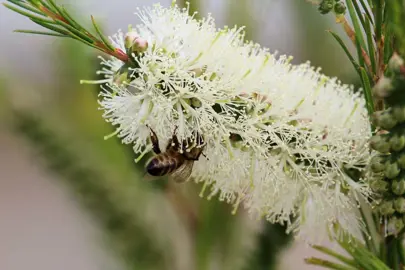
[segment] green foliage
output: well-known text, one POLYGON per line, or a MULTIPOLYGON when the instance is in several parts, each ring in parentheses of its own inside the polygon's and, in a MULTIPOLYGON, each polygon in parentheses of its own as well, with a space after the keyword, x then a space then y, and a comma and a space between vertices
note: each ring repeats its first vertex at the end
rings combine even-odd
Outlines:
POLYGON ((114 48, 111 43, 101 32, 93 17, 91 19, 94 28, 97 34, 93 34, 75 20, 63 6, 56 4, 54 0, 6 0, 12 4, 3 3, 4 6, 28 18, 33 22, 51 31, 50 32, 46 32, 30 30, 16 30, 16 32, 64 37, 69 37, 79 41, 89 46, 120 59, 125 62, 128 61, 128 56, 118 48, 114 48))
POLYGON ((387 1, 383 0, 358 1, 352 0, 346 0, 346 4, 352 25, 341 15, 336 16, 337 21, 341 23, 348 37, 352 40, 357 52, 357 57, 353 57, 344 41, 336 34, 331 32, 354 66, 361 80, 368 111, 373 120, 372 130, 379 129, 378 133, 370 139, 370 148, 381 153, 372 159, 370 167, 374 174, 369 183, 379 200, 379 204, 374 207, 374 220, 370 221, 362 215, 366 228, 378 228, 376 236, 368 229, 369 239, 366 234, 364 238, 367 246, 363 246, 346 239, 337 241, 351 255, 355 262, 351 259, 339 257, 340 255, 321 247, 315 248, 347 264, 345 266, 314 258, 308 259, 309 263, 320 265, 332 269, 376 269, 398 269, 405 264, 403 245, 405 201, 402 197, 405 193, 402 170, 405 165, 404 150, 405 145, 404 128, 405 114, 404 103, 405 69, 403 60, 397 55, 392 55, 395 51, 404 53, 405 33, 403 26, 405 25, 405 10, 404 1, 400 0, 387 1), (380 248, 376 249, 376 241, 380 241, 380 248), (380 224, 378 220, 384 220, 384 224, 380 224))

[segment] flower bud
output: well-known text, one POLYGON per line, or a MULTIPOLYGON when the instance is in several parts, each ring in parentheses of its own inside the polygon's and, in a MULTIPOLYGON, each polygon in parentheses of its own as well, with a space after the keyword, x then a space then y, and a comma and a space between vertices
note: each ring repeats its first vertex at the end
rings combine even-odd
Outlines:
POLYGON ((401 195, 405 194, 405 179, 400 179, 402 178, 398 179, 397 179, 392 182, 391 187, 392 192, 397 195, 401 195))
POLYGON ((405 120, 405 107, 399 106, 392 108, 392 114, 394 118, 395 118, 398 123, 404 122, 405 120))
POLYGON ((392 57, 390 59, 388 63, 388 67, 392 72, 396 72, 396 73, 400 71, 401 66, 405 65, 404 64, 404 60, 396 53, 394 53, 392 57))
POLYGON ((125 41, 124 42, 125 48, 131 48, 134 43, 136 39, 140 37, 138 33, 135 31, 131 31, 127 33, 126 33, 125 37, 125 41))
POLYGON ((395 199, 394 202, 394 208, 397 212, 402 214, 405 213, 405 198, 400 197, 400 198, 395 199))
POLYGON ((342 1, 339 1, 335 4, 334 9, 335 13, 341 15, 341 14, 345 14, 346 10, 346 6, 345 5, 342 1))
POLYGON ((381 111, 375 112, 372 116, 373 123, 383 129, 388 130, 394 127, 397 123, 397 121, 393 116, 390 110, 384 110, 386 111, 381 111))
POLYGON ((371 166, 371 170, 376 173, 382 172, 385 168, 385 164, 386 160, 381 156, 378 155, 373 157, 370 162, 371 166))
POLYGON ((377 193, 382 193, 388 190, 388 182, 384 181, 380 179, 376 179, 370 182, 370 186, 373 191, 377 193))
POLYGON ((391 201, 383 201, 378 207, 380 214, 385 216, 389 216, 395 213, 395 209, 393 207, 393 202, 391 201))
POLYGON ((370 140, 370 147, 373 149, 382 153, 388 153, 390 150, 390 143, 388 142, 386 137, 382 135, 374 135, 370 140))
POLYGON ((392 136, 389 141, 392 150, 397 152, 402 150, 404 148, 405 144, 405 137, 404 135, 400 135, 396 134, 392 136))
POLYGON ((129 31, 125 36, 125 47, 132 52, 142 52, 146 51, 148 47, 148 43, 147 40, 141 37, 140 37, 138 33, 134 31, 129 31))
POLYGON ((134 42, 132 46, 132 51, 135 52, 145 52, 147 50, 148 46, 148 41, 146 39, 139 37, 134 42))
POLYGON ((404 224, 403 220, 396 217, 393 217, 388 220, 386 229, 387 233, 387 235, 396 235, 404 228, 404 224))
POLYGON ((326 14, 330 12, 334 8, 334 4, 335 0, 323 0, 319 5, 318 10, 319 10, 321 14, 326 14))
POLYGON ((397 160, 397 164, 398 164, 400 168, 405 169, 405 153, 401 153, 398 158, 397 160))
POLYGON ((391 94, 393 90, 392 80, 384 76, 380 78, 375 86, 374 86, 373 90, 373 94, 378 97, 381 98, 385 98, 391 95, 391 94))
POLYGON ((387 161, 385 167, 385 175, 388 179, 392 179, 398 176, 400 172, 400 170, 398 164, 395 162, 387 161))

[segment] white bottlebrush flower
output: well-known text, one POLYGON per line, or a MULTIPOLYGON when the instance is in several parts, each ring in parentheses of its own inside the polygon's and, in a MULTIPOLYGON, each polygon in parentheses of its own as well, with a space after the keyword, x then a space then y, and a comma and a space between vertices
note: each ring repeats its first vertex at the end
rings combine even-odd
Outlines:
MULTIPOLYGON (((128 71, 132 78, 125 84, 116 84, 112 78, 120 75, 122 62, 118 60, 102 60, 106 67, 102 72, 109 83, 103 87, 100 103, 106 119, 118 128, 116 133, 126 143, 132 143, 139 159, 152 150, 149 127, 155 131, 163 149, 174 133, 183 145, 198 141, 196 137, 202 137, 205 143, 202 156, 195 162, 192 175, 195 180, 205 182, 204 192, 209 196, 219 195, 220 199, 235 204, 235 211, 240 204, 256 217, 266 217, 269 221, 287 224, 288 230, 312 242, 323 236, 336 233, 332 229, 336 224, 356 237, 361 235, 362 224, 357 217, 357 200, 370 194, 369 188, 365 183, 351 180, 345 172, 349 169, 360 169, 368 162, 367 141, 370 135, 368 118, 363 98, 335 79, 327 78, 308 64, 294 66, 289 63, 290 58, 274 55, 254 44, 244 42, 241 29, 216 29, 212 17, 199 21, 188 15, 188 10, 175 7, 167 8, 156 6, 137 11, 143 23, 133 30, 144 40, 142 53, 135 53, 128 71)), ((115 39, 122 50, 125 45, 124 35, 120 33, 115 39)))

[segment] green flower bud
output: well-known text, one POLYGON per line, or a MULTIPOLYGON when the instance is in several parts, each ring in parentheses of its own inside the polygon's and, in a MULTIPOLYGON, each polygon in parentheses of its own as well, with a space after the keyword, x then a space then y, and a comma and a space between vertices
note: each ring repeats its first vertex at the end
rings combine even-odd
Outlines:
POLYGON ((380 78, 375 86, 374 86, 373 90, 373 94, 378 97, 381 98, 385 98, 391 95, 391 94, 393 90, 392 80, 384 76, 380 78))
POLYGON ((330 12, 334 8, 335 0, 323 0, 319 5, 318 10, 319 10, 321 14, 326 14, 330 12))
POLYGON ((401 153, 398 159, 397 160, 397 164, 398 164, 400 168, 405 169, 405 153, 401 153))
POLYGON ((405 213, 405 198, 400 197, 400 198, 395 199, 394 204, 393 203, 394 207, 394 208, 397 212, 402 214, 405 213))
POLYGON ((380 135, 374 135, 370 140, 370 147, 373 149, 382 153, 388 153, 390 150, 390 144, 387 139, 386 136, 380 135))
POLYGON ((394 107, 392 110, 392 114, 394 118, 395 118, 398 123, 404 122, 405 120, 405 107, 397 106, 399 107, 394 107))
POLYGON ((393 207, 393 202, 391 201, 383 201, 378 207, 380 214, 386 216, 390 216, 394 214, 395 213, 395 209, 393 207))
POLYGON ((386 159, 381 156, 374 156, 371 160, 370 162, 371 166, 371 170, 376 173, 382 172, 385 168, 385 165, 386 159))
POLYGON ((370 182, 370 186, 373 191, 377 193, 382 193, 387 191, 389 186, 388 182, 384 181, 380 179, 377 179, 370 182))
POLYGON ((391 187, 392 192, 397 195, 401 195, 405 194, 405 179, 397 179, 392 182, 391 187))
POLYGON ((403 67, 404 63, 404 60, 396 53, 394 53, 392 57, 390 59, 388 63, 388 68, 393 72, 399 72, 402 65, 403 67))
POLYGON ((402 150, 404 148, 405 144, 405 136, 396 134, 392 136, 389 141, 392 150, 398 152, 402 150))
POLYGON ((396 235, 404 228, 404 224, 403 220, 396 217, 392 217, 388 220, 386 230, 387 231, 387 235, 396 235))
POLYGON ((394 127, 397 123, 397 121, 393 116, 390 110, 385 110, 387 111, 379 111, 374 113, 372 117, 373 123, 378 126, 386 130, 388 130, 394 127))
POLYGON ((346 10, 346 6, 345 5, 342 1, 339 1, 335 4, 334 9, 335 13, 341 15, 341 14, 345 14, 346 10))
POLYGON ((387 161, 385 166, 385 175, 388 179, 392 179, 398 176, 400 172, 400 170, 398 164, 395 162, 387 161))

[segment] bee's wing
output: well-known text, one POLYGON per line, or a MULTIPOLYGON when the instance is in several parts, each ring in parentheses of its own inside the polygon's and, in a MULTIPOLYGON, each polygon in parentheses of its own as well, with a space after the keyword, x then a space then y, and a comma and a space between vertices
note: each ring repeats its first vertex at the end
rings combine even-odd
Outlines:
POLYGON ((173 180, 178 183, 181 183, 186 181, 190 176, 191 175, 194 162, 194 161, 189 160, 185 160, 185 162, 176 170, 169 175, 169 180, 173 180))

